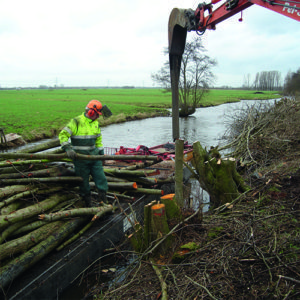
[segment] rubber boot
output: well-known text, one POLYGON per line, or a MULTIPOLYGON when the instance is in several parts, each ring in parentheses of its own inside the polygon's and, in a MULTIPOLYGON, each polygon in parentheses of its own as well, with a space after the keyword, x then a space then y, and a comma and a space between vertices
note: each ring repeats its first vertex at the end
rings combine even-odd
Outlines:
POLYGON ((100 204, 102 202, 106 204, 108 203, 106 195, 106 191, 98 190, 98 198, 100 204))
POLYGON ((92 207, 91 200, 91 195, 90 194, 88 195, 84 195, 83 199, 85 203, 85 206, 88 207, 92 207))

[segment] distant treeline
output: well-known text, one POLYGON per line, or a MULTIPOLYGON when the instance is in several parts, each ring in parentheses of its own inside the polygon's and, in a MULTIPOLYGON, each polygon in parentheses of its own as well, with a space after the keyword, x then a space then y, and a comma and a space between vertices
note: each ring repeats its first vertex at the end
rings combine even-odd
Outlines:
POLYGON ((157 87, 145 87, 125 86, 53 86, 41 85, 37 87, 9 87, 11 88, 5 87, 0 88, 0 90, 11 90, 26 89, 30 90, 35 89, 80 89, 84 90, 91 89, 157 89, 157 87))
POLYGON ((288 72, 284 80, 284 85, 280 71, 265 71, 257 72, 253 81, 252 82, 250 74, 245 75, 244 78, 243 89, 250 89, 262 91, 279 91, 283 90, 285 93, 290 94, 300 90, 300 68, 295 72, 288 72))

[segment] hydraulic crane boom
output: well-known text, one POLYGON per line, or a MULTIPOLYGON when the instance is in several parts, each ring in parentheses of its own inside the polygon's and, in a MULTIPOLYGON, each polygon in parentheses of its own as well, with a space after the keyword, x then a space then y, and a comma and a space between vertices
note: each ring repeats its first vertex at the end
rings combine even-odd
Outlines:
POLYGON ((185 47, 187 31, 195 31, 201 35, 205 33, 206 29, 215 29, 217 24, 246 9, 254 4, 261 6, 298 21, 300 21, 300 0, 227 0, 217 8, 213 10, 213 5, 223 0, 212 0, 212 2, 208 4, 204 3, 199 4, 196 10, 188 9, 182 9, 174 8, 169 17, 168 31, 169 51, 169 57, 172 92, 172 113, 173 135, 174 140, 179 138, 179 91, 178 86, 180 71, 181 60, 185 47))
MULTIPOLYGON (((255 4, 263 7, 296 20, 300 22, 300 1, 270 0, 228 0, 215 10, 212 9, 213 5, 221 0, 214 0, 209 4, 203 3, 199 4, 197 8, 194 13, 194 29, 198 32, 203 33, 207 29, 215 29, 215 25, 230 17, 255 4), (207 14, 205 17, 205 12, 207 14)), ((191 27, 190 30, 193 30, 191 27)))

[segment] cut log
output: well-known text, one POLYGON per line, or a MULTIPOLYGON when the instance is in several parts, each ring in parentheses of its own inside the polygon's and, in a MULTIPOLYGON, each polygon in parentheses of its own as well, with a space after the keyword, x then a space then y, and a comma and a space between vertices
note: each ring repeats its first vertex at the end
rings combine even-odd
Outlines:
MULTIPOLYGON (((27 224, 27 222, 25 221, 23 222, 19 222, 12 225, 7 228, 1 232, 0 240, 0 244, 2 244, 10 235, 21 227, 27 224)), ((0 248, 1 250, 1 246, 0 248)))
POLYGON ((129 200, 134 201, 135 199, 135 197, 130 196, 123 194, 122 194, 115 192, 107 192, 107 195, 113 196, 115 198, 122 198, 126 200, 126 199, 129 200))
MULTIPOLYGON (((26 251, 37 244, 46 239, 53 231, 56 231, 65 223, 61 221, 56 221, 58 222, 49 223, 34 231, 29 233, 28 234, 16 239, 10 241, 5 243, 5 244, 0 245, 0 261, 6 258, 11 256, 15 256, 20 253, 26 251)), ((22 222, 21 225, 22 227, 22 222)))
POLYGON ((30 222, 26 225, 24 225, 20 228, 14 232, 13 231, 12 236, 23 234, 23 233, 33 231, 49 223, 45 221, 28 221, 30 222))
POLYGON ((41 242, 30 250, 20 256, 16 258, 6 265, 0 269, 0 288, 4 289, 16 278, 21 274, 39 261, 48 254, 54 249, 71 233, 83 222, 79 219, 75 219, 67 222, 57 231, 49 236, 48 238, 41 242))
POLYGON ((161 195, 161 197, 164 193, 164 191, 160 189, 152 189, 142 188, 138 188, 134 190, 129 191, 135 193, 147 194, 156 195, 161 195))
POLYGON ((52 195, 47 199, 43 201, 25 208, 16 211, 8 215, 1 215, 0 218, 0 230, 1 230, 6 227, 17 222, 30 218, 56 206, 58 203, 74 198, 74 195, 52 195))
POLYGON ((142 177, 155 175, 159 175, 160 172, 157 170, 126 170, 114 168, 115 169, 108 169, 104 168, 104 172, 108 174, 113 174, 117 176, 121 176, 128 177, 128 176, 133 177, 142 177))
MULTIPOLYGON (((43 164, 51 162, 51 161, 47 159, 31 160, 32 159, 28 160, 27 158, 27 160, 9 161, 10 160, 0 162, 0 167, 3 168, 9 167, 12 166, 20 166, 34 164, 43 164)), ((61 161, 70 162, 70 160, 65 159, 67 160, 63 160, 61 161)))
POLYGON ((29 186, 25 185, 10 185, 12 186, 8 186, 1 188, 0 189, 0 199, 5 197, 10 196, 14 194, 30 190, 31 189, 33 189, 29 186))
POLYGON ((7 215, 15 211, 24 205, 24 201, 21 200, 17 200, 12 203, 2 208, 1 211, 0 215, 7 215))
POLYGON ((59 177, 39 178, 23 178, 17 179, 19 178, 11 179, 0 179, 0 184, 11 185, 9 184, 14 184, 35 183, 33 182, 40 183, 62 183, 60 184, 67 183, 72 183, 70 182, 78 183, 83 181, 82 177, 74 176, 67 176, 63 177, 59 177))
POLYGON ((98 207, 80 208, 63 211, 58 212, 49 214, 42 214, 37 217, 41 220, 50 221, 55 221, 66 218, 90 215, 98 215, 98 218, 99 217, 109 212, 113 212, 113 206, 104 204, 103 206, 98 207))
POLYGON ((19 153, 33 153, 45 150, 56 147, 60 146, 60 140, 57 138, 54 139, 49 141, 43 142, 45 143, 40 143, 29 148, 20 150, 21 151, 16 151, 19 153))
POLYGON ((0 208, 2 208, 2 207, 10 204, 19 199, 27 196, 32 194, 33 193, 38 191, 38 188, 28 191, 17 194, 7 199, 0 202, 0 208))
POLYGON ((49 177, 49 176, 53 177, 64 176, 74 176, 76 172, 67 169, 62 166, 58 166, 50 168, 45 168, 41 170, 36 171, 24 172, 20 172, 8 174, 2 174, 0 175, 0 179, 6 178, 4 179, 23 178, 27 178, 25 177, 31 178, 35 177, 36 178, 45 177, 49 177))
MULTIPOLYGON (((98 160, 132 160, 130 161, 139 160, 144 160, 155 161, 157 162, 161 160, 156 156, 144 155, 117 155, 119 156, 111 155, 88 155, 78 154, 77 152, 76 159, 78 159, 95 161, 98 160)), ((70 161, 68 158, 66 153, 61 154, 57 154, 37 153, 38 154, 30 153, 0 153, 0 159, 18 159, 22 158, 29 159, 43 159, 59 161, 66 161, 67 158, 70 161)))
POLYGON ((131 190, 135 190, 137 189, 137 185, 136 182, 108 182, 108 187, 114 189, 131 190))

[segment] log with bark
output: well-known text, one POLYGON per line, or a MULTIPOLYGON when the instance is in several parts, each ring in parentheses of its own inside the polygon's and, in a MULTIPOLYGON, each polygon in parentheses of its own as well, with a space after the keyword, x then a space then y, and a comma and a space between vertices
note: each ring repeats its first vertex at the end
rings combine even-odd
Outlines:
MULTIPOLYGON (((57 145, 57 140, 44 145, 27 150, 20 153, 0 153, 0 164, 0 253, 1 266, 0 273, 0 285, 3 289, 18 276, 38 261, 55 249, 59 251, 74 241, 94 224, 96 219, 100 218, 103 214, 114 211, 111 205, 105 205, 101 207, 83 208, 84 203, 79 196, 79 184, 83 179, 75 175, 73 163, 65 154, 57 154, 61 151, 52 150, 42 153, 35 153, 57 145), (45 220, 38 220, 39 216, 45 220), (66 240, 71 233, 72 237, 66 240), (61 227, 62 231, 57 229, 61 227)), ((134 162, 131 166, 118 168, 103 168, 107 176, 109 189, 107 195, 115 199, 119 198, 128 201, 135 201, 135 194, 152 194, 162 196, 164 191, 158 187, 165 182, 149 176, 160 174, 157 168, 145 169, 160 161, 156 156, 133 156, 129 155, 109 156, 93 156, 77 155, 77 159, 102 160, 122 160, 131 161, 136 160, 144 162, 134 162)), ((145 249, 143 227, 137 222, 135 227, 136 231, 135 237, 142 241, 139 250, 145 249)), ((92 196, 97 194, 92 177, 90 183, 92 191, 92 196)))
POLYGON ((59 229, 64 223, 65 222, 60 221, 56 221, 58 222, 49 223, 31 232, 16 239, 9 241, 4 244, 0 245, 0 261, 6 258, 11 256, 15 256, 22 252, 24 252, 48 237, 51 233, 59 229))
POLYGON ((18 151, 18 153, 33 153, 41 151, 60 146, 60 140, 57 138, 47 141, 43 143, 38 144, 28 148, 18 151))
POLYGON ((75 219, 67 222, 56 231, 52 233, 49 237, 45 239, 35 246, 20 256, 14 259, 10 262, 4 266, 0 268, 0 285, 1 289, 5 288, 17 277, 50 253, 53 250, 83 222, 82 219, 75 219))
MULTIPOLYGON (((142 160, 146 160, 159 162, 160 160, 157 156, 145 155, 117 155, 119 156, 111 155, 86 155, 76 153, 76 159, 89 160, 93 161, 100 160, 118 160, 122 161, 123 160, 127 161, 142 160)), ((66 153, 60 154, 34 153, 33 154, 29 153, 0 153, 0 159, 21 159, 19 158, 28 159, 45 159, 51 161, 71 161, 68 157, 66 153)))
POLYGON ((49 222, 51 221, 55 221, 67 218, 82 216, 91 215, 98 215, 98 218, 106 213, 111 212, 113 211, 113 207, 114 206, 110 205, 103 204, 103 206, 97 207, 83 208, 73 209, 65 211, 55 212, 57 213, 45 214, 41 214, 37 217, 41 220, 44 220, 49 222))
POLYGON ((70 194, 62 195, 58 195, 56 194, 51 196, 47 199, 43 201, 25 208, 16 211, 8 215, 1 215, 0 218, 0 230, 2 230, 8 226, 15 223, 32 217, 54 207, 59 203, 63 201, 65 201, 69 199, 74 198, 74 195, 70 194))

